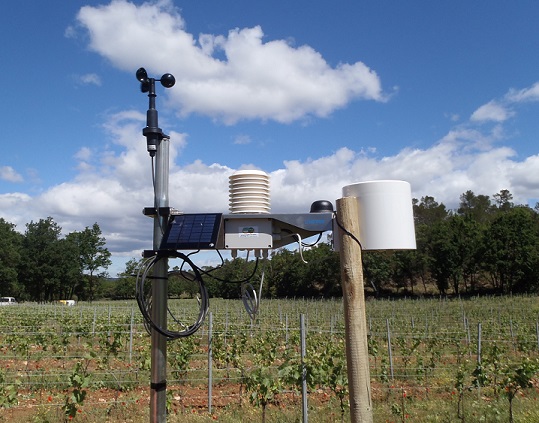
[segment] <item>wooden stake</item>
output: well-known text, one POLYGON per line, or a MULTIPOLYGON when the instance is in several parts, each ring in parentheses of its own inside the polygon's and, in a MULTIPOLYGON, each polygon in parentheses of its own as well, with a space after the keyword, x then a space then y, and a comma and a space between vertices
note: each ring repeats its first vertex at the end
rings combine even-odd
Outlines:
MULTIPOLYGON (((340 234, 340 257, 341 281, 343 292, 347 366, 349 390, 350 414, 352 423, 373 423, 368 347, 362 261, 361 256, 361 246, 341 229, 340 234)), ((337 218, 342 227, 359 239, 358 203, 356 197, 347 197, 337 200, 337 218)))

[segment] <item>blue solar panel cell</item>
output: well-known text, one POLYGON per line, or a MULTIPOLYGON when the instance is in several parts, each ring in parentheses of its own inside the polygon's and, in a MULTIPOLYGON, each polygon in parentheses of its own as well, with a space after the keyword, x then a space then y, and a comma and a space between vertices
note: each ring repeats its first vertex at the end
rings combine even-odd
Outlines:
POLYGON ((161 245, 161 249, 187 250, 192 249, 213 249, 216 245, 222 214, 218 213, 210 213, 206 214, 184 214, 174 216, 167 229, 161 245))

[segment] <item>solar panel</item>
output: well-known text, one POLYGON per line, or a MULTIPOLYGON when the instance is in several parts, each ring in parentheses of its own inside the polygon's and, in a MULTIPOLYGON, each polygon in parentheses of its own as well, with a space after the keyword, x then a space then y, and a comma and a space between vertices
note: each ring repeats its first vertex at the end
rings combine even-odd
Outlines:
POLYGON ((216 245, 221 221, 222 214, 218 213, 209 213, 205 214, 187 214, 175 215, 169 225, 166 231, 161 244, 161 249, 185 250, 208 249, 214 249, 216 245))

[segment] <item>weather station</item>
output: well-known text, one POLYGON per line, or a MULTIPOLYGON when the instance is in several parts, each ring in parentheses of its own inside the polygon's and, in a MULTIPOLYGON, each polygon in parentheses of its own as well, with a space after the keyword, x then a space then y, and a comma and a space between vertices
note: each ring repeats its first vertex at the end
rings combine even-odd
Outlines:
MULTIPOLYGON (((148 93, 149 101, 146 126, 141 132, 147 140, 147 150, 151 159, 154 205, 143 209, 143 214, 153 219, 153 248, 143 252, 144 258, 137 276, 136 298, 151 340, 150 423, 162 423, 166 421, 166 365, 167 341, 193 335, 203 324, 209 308, 209 297, 202 275, 211 276, 211 271, 197 266, 192 259, 194 253, 206 250, 216 251, 222 259, 220 251, 228 251, 233 259, 241 253, 259 259, 268 259, 272 250, 296 243, 302 258, 305 238, 318 237, 315 244, 321 239, 323 233, 332 232, 333 247, 340 254, 351 405, 352 421, 372 421, 372 408, 370 404, 370 389, 361 257, 361 250, 416 249, 410 184, 404 181, 385 180, 354 183, 342 188, 343 198, 337 200, 335 211, 332 202, 325 200, 314 201, 306 213, 271 213, 270 184, 269 175, 259 170, 240 170, 229 176, 229 213, 184 213, 169 206, 169 138, 158 125, 158 114, 155 103, 155 83, 159 81, 164 88, 175 86, 175 77, 167 72, 158 79, 149 77, 145 69, 140 67, 136 73, 142 92, 148 93), (197 308, 191 316, 191 321, 184 322, 168 303, 168 282, 172 277, 181 279, 197 288, 197 308), (179 264, 169 271, 169 260, 178 260, 179 264)), ((242 281, 233 281, 239 286, 247 313, 254 319, 260 306, 261 287, 258 294, 249 277, 242 281)))

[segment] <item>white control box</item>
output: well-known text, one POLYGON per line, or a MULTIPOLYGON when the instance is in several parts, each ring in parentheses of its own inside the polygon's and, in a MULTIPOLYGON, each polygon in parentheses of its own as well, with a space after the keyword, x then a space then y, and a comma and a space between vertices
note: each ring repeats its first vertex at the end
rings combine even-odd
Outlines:
POLYGON ((271 218, 256 217, 258 218, 244 218, 224 219, 224 247, 227 249, 247 250, 260 249, 273 249, 272 222, 271 218))

